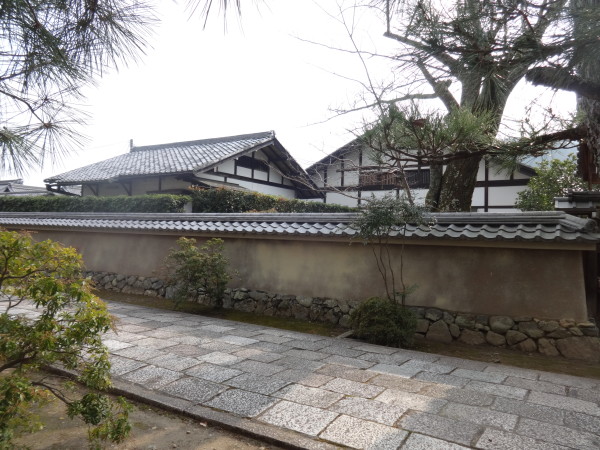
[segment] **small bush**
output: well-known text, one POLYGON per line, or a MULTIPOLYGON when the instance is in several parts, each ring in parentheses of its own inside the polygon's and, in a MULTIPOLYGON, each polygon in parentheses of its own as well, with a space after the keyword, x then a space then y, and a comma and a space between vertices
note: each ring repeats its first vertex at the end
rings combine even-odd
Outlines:
POLYGON ((192 194, 192 210, 196 213, 230 213, 263 212, 293 213, 346 212, 356 211, 357 209, 340 205, 292 199, 287 199, 275 196, 251 192, 236 191, 228 189, 199 189, 192 194))
POLYGON ((124 212, 147 213, 176 213, 183 212, 184 205, 192 199, 188 196, 182 195, 155 194, 151 195, 97 197, 89 196, 84 197, 64 196, 34 196, 12 197, 0 197, 0 212, 6 212, 124 212))
POLYGON ((195 239, 182 237, 177 240, 178 249, 172 249, 168 256, 166 263, 171 273, 171 278, 176 285, 175 299, 177 303, 191 299, 195 300, 202 295, 218 308, 222 307, 224 294, 227 284, 232 278, 228 271, 229 262, 223 254, 224 241, 214 237, 198 249, 195 239))
POLYGON ((386 298, 374 297, 367 300, 360 305, 352 312, 351 317, 355 336, 368 342, 375 344, 402 347, 409 347, 413 345, 414 334, 416 330, 416 316, 412 311, 386 298))

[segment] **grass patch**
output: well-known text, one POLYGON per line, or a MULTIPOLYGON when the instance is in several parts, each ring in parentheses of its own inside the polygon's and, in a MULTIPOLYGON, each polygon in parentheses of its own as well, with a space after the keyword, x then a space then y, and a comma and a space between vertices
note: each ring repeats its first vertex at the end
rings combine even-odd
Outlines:
POLYGON ((212 307, 192 302, 181 302, 177 306, 174 301, 160 297, 152 297, 134 294, 127 294, 110 291, 97 291, 97 295, 105 301, 116 301, 150 307, 159 309, 177 311, 240 322, 305 333, 326 336, 337 336, 348 330, 331 324, 314 322, 291 318, 269 316, 229 309, 216 309, 212 307))

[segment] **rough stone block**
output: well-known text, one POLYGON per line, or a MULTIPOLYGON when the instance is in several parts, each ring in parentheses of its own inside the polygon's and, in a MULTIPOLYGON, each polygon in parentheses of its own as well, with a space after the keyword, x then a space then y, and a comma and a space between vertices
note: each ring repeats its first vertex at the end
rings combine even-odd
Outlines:
POLYGON ((442 320, 448 324, 453 324, 455 320, 454 315, 448 312, 444 311, 443 313, 442 320))
POLYGON ((532 321, 527 322, 520 322, 518 325, 518 330, 533 339, 538 339, 544 336, 544 331, 539 328, 536 322, 532 321))
POLYGON ((562 328, 559 328, 554 331, 546 335, 547 338, 556 339, 564 339, 572 336, 566 329, 562 328))
POLYGON ((581 329, 575 326, 574 327, 570 327, 568 330, 571 335, 576 336, 583 336, 583 333, 581 329))
POLYGON ((543 354, 549 356, 559 356, 560 354, 556 347, 554 340, 542 338, 537 341, 538 347, 538 351, 543 354))
POLYGON ((427 308, 425 312, 425 319, 427 319, 433 322, 435 322, 443 318, 443 313, 441 310, 434 308, 427 308))
POLYGON ((464 329, 461 334, 458 340, 466 344, 473 345, 481 345, 486 343, 486 340, 482 332, 472 330, 468 329, 464 329))
POLYGON ((426 339, 438 342, 449 343, 453 341, 452 335, 451 335, 447 324, 442 320, 439 320, 430 325, 426 335, 426 339))
POLYGON ((460 314, 456 316, 455 320, 455 324, 459 326, 459 328, 464 329, 474 329, 475 325, 475 316, 473 315, 462 315, 460 314))
POLYGON ((510 345, 514 345, 527 339, 527 335, 519 331, 513 330, 508 330, 506 333, 506 339, 508 344, 510 345))
POLYGON ((576 323, 573 319, 567 318, 569 319, 562 319, 559 321, 559 325, 564 328, 569 328, 576 325, 576 323))
POLYGON ((504 334, 513 327, 515 323, 510 317, 504 316, 491 316, 489 320, 489 325, 491 330, 495 332, 500 334, 504 334))
POLYGON ((417 333, 425 333, 428 331, 430 324, 429 320, 425 319, 417 319, 417 323, 416 330, 417 333))
POLYGON ((506 338, 502 335, 493 331, 488 331, 486 334, 486 341, 491 345, 498 346, 498 347, 506 345, 506 338))
POLYGON ((454 323, 453 323, 449 325, 449 329, 451 336, 455 339, 457 339, 460 335, 460 328, 454 323))
POLYGON ((534 340, 529 338, 525 340, 520 342, 514 346, 512 347, 521 351, 530 353, 533 352, 537 351, 537 346, 534 340))
POLYGON ((556 321, 539 321, 538 323, 538 327, 545 332, 549 333, 554 331, 558 329, 560 324, 556 321))
POLYGON ((600 362, 600 338, 594 337, 589 337, 570 337, 556 341, 557 348, 564 357, 575 359, 579 359, 594 362, 600 362))
POLYGON ((600 330, 595 326, 593 327, 580 327, 581 330, 584 336, 596 337, 600 336, 600 330))

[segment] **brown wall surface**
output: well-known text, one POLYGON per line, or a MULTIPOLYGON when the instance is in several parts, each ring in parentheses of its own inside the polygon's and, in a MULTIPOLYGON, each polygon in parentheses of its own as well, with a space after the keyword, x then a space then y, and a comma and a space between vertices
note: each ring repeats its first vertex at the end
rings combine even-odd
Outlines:
MULTIPOLYGON (((530 316, 538 318, 571 318, 582 321, 587 319, 581 250, 538 249, 436 245, 406 245, 404 251, 404 279, 407 285, 417 285, 407 301, 409 305, 435 307, 458 312, 489 315, 530 316)), ((386 294, 370 247, 357 242, 351 245, 346 241, 276 239, 254 236, 247 238, 226 238, 225 248, 233 269, 237 270, 239 277, 232 281, 231 287, 241 287, 275 293, 341 299, 358 302, 372 296, 386 294)), ((37 231, 37 239, 52 239, 74 247, 82 253, 88 270, 115 272, 127 275, 164 276, 164 258, 179 236, 173 235, 136 234, 75 231, 37 231)), ((400 291, 400 245, 393 245, 391 251, 396 279, 396 288, 400 291)))

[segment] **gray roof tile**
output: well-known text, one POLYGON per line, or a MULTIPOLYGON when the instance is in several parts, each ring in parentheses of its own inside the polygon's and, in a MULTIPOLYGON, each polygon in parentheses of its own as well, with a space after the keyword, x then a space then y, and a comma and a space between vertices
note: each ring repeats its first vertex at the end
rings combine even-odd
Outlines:
POLYGON ((274 141, 274 132, 264 132, 252 134, 166 144, 135 147, 128 153, 63 173, 43 180, 47 183, 59 183, 80 184, 84 182, 98 182, 130 176, 181 173, 187 173, 201 170, 225 160, 233 156, 244 153, 258 146, 274 141))
MULTIPOLYGON (((224 234, 228 233, 327 236, 347 237, 356 239, 357 230, 351 225, 358 215, 350 213, 326 214, 259 214, 154 214, 110 213, 0 213, 0 226, 19 229, 44 228, 112 230, 138 230, 142 231, 169 230, 175 233, 194 231, 224 234)), ((578 218, 562 212, 545 213, 469 213, 443 213, 430 215, 434 225, 429 226, 412 224, 392 230, 391 236, 412 239, 449 239, 453 240, 559 242, 600 242, 600 234, 594 221, 578 218)))

